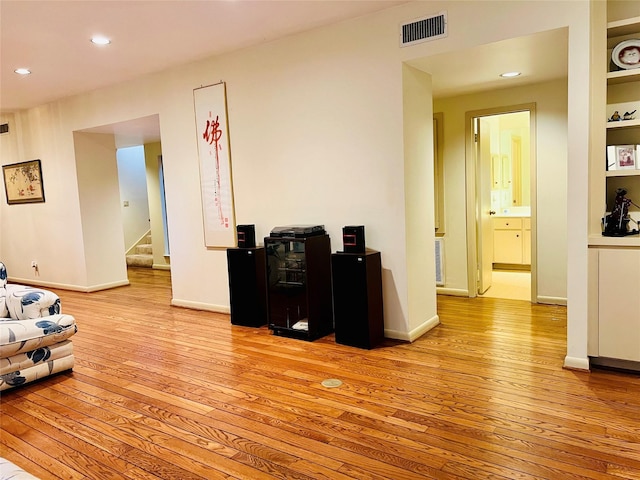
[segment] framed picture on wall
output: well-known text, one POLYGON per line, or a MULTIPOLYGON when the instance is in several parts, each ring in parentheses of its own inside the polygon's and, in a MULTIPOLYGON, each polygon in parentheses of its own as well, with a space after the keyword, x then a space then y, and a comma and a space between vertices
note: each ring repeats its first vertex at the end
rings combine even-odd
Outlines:
POLYGON ((636 169, 636 149, 634 145, 619 145, 615 147, 616 157, 616 170, 636 169))
POLYGON ((233 196, 229 133, 226 102, 226 84, 223 82, 216 84, 194 89, 194 101, 201 183, 204 224, 204 238, 206 247, 232 247, 236 245, 235 219, 233 196))
POLYGON ((14 204, 33 203, 40 203, 45 201, 42 178, 41 161, 39 159, 18 163, 3 166, 3 174, 7 203, 10 205, 14 204))

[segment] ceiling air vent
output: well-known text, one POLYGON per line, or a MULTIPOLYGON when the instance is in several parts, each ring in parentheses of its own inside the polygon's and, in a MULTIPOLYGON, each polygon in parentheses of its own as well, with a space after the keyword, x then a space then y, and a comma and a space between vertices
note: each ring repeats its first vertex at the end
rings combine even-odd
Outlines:
POLYGON ((2 123, 4 124, 0 124, 0 134, 8 134, 9 132, 9 124, 7 123, 2 123))
POLYGON ((447 36, 447 19, 446 12, 442 12, 436 15, 422 18, 401 25, 401 46, 408 46, 445 37, 447 36))

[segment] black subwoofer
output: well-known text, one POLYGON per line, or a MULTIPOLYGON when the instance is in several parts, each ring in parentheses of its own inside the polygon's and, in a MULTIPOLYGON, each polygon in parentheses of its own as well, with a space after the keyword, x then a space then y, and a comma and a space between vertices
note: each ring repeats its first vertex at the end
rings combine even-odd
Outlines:
POLYGON ((233 248, 227 250, 230 300, 230 308, 231 324, 258 327, 267 324, 266 274, 266 262, 264 246, 255 248, 233 248))
POLYGON ((384 326, 382 280, 381 257, 380 252, 370 250, 365 254, 341 253, 332 254, 332 286, 334 306, 335 336, 336 343, 367 349, 373 348, 381 343, 384 339, 384 326))

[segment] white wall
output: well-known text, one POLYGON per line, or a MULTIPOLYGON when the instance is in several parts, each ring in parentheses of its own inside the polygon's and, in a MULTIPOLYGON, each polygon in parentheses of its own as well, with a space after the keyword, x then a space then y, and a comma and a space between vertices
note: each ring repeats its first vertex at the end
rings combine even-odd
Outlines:
MULTIPOLYGON (((587 202, 586 149, 581 146, 589 135, 589 92, 585 80, 589 74, 589 5, 587 1, 529 2, 437 2, 417 1, 375 14, 117 85, 18 114, 22 134, 18 148, 25 156, 45 159, 44 182, 58 180, 45 213, 30 209, 40 230, 52 230, 62 222, 62 233, 45 239, 34 232, 22 246, 2 244, 2 256, 26 259, 37 253, 48 271, 55 271, 59 282, 83 285, 88 277, 84 259, 86 242, 82 234, 72 135, 74 131, 159 113, 167 194, 174 303, 223 309, 229 305, 225 251, 204 248, 193 107, 193 88, 226 80, 237 222, 256 224, 258 239, 276 225, 296 223, 325 223, 337 250, 343 224, 366 224, 368 245, 382 252, 383 267, 393 274, 394 285, 385 284, 385 328, 399 333, 435 315, 433 311, 410 312, 408 295, 420 290, 419 278, 410 274, 405 225, 405 169, 402 61, 569 25, 570 60, 569 71, 569 160, 585 173, 577 176, 570 212, 584 212, 587 202), (399 23, 447 9, 451 33, 447 38, 407 48, 398 48, 399 23), (55 252, 46 253, 49 243, 55 244, 55 252), (48 142, 41 141, 36 135, 46 135, 48 142)), ((571 356, 586 355, 586 313, 579 309, 568 314, 578 342, 570 342, 571 356)), ((586 213, 585 220, 572 226, 569 241, 586 257, 586 213)), ((23 224, 25 220, 3 205, 3 226, 23 224)), ((568 300, 586 305, 586 283, 574 289, 568 300)), ((433 296, 435 281, 422 284, 422 290, 433 296)), ((580 254, 568 264, 580 271, 580 254)), ((120 272, 110 272, 113 281, 121 281, 120 272)), ((430 184, 425 198, 433 197, 430 184)))
POLYGON ((123 222, 124 244, 126 252, 132 247, 150 230, 150 219, 145 162, 144 146, 133 146, 116 150, 117 166, 120 196, 120 208, 123 222))
POLYGON ((146 170, 146 182, 148 194, 148 205, 151 228, 153 253, 153 268, 169 269, 169 256, 165 256, 165 235, 163 213, 162 208, 159 161, 162 154, 162 150, 160 142, 149 143, 144 145, 144 150, 146 170))
POLYGON ((411 261, 407 263, 408 290, 407 296, 409 316, 408 335, 395 335, 411 341, 440 322, 438 317, 422 318, 425 312, 436 312, 436 297, 433 285, 436 276, 434 257, 435 246, 434 239, 435 227, 433 201, 433 190, 423 186, 434 184, 434 159, 433 118, 431 76, 404 64, 403 68, 404 114, 404 140, 405 160, 404 164, 405 188, 405 221, 407 256, 411 261))
POLYGON ((127 284, 123 226, 120 204, 115 142, 114 136, 110 134, 80 133, 73 133, 80 202, 82 233, 85 247, 86 279, 87 290, 94 290, 127 284))
POLYGON ((0 137, 2 165, 35 159, 41 160, 45 202, 36 204, 6 205, 6 198, 0 203, 2 211, 0 230, 3 239, 0 256, 6 264, 10 278, 17 281, 75 287, 87 285, 86 266, 74 148, 72 132, 66 123, 60 120, 60 105, 55 104, 39 107, 13 115, 13 127, 11 135, 0 137), (37 260, 39 267, 37 272, 30 266, 33 259, 37 260))
POLYGON ((468 293, 466 236, 465 145, 465 112, 536 102, 537 132, 537 189, 538 295, 546 298, 566 299, 567 263, 567 171, 568 152, 567 135, 567 84, 566 79, 528 86, 434 100, 434 110, 444 114, 444 152, 446 244, 445 270, 447 274, 445 288, 468 293))

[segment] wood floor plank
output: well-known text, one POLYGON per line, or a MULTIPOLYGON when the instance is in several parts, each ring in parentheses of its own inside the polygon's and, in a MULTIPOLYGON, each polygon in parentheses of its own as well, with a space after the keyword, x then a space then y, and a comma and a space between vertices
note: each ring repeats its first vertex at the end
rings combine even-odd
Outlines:
POLYGON ((91 293, 59 291, 64 312, 75 315, 80 331, 74 336, 75 369, 1 394, 0 454, 43 479, 241 479, 403 480, 407 479, 640 480, 640 375, 606 370, 578 372, 561 368, 566 351, 566 308, 487 298, 438 297, 440 325, 412 343, 386 339, 377 349, 365 350, 336 344, 332 334, 311 343, 275 336, 266 327, 254 328, 231 325, 228 315, 171 306, 171 277, 170 272, 131 267, 129 286, 91 293), (344 384, 331 390, 320 385, 325 378, 339 378, 344 384))

